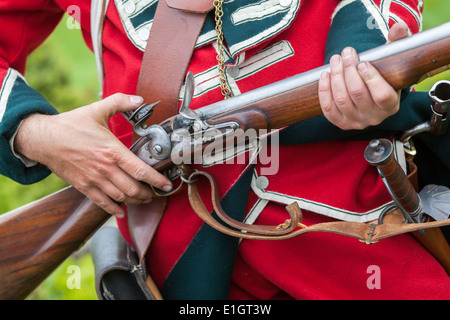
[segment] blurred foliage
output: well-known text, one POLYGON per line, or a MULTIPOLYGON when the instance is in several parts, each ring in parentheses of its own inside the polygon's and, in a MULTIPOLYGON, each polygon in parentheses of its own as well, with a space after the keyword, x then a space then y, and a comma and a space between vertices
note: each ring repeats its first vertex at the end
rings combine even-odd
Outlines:
POLYGON ((66 26, 67 16, 61 22, 50 37, 34 52, 30 55, 27 63, 26 76, 27 80, 31 86, 41 93, 60 112, 70 110, 93 102, 97 100, 99 90, 98 85, 98 80, 94 57, 92 53, 86 46, 79 29, 68 29, 66 26))
MULTIPOLYGON (((66 15, 50 38, 30 56, 26 74, 27 80, 31 86, 35 88, 61 112, 85 105, 96 101, 99 90, 94 57, 84 44, 80 30, 67 28, 67 22, 68 16, 66 15)), ((94 284, 94 274, 92 262, 89 254, 81 252, 69 258, 38 288, 27 298, 37 300, 42 299, 73 300, 96 299, 94 284), (71 275, 68 271, 73 264, 81 269, 81 289, 69 289, 67 282, 71 275)), ((0 175, 0 213, 6 212, 52 193, 66 186, 65 182, 54 175, 50 176, 42 181, 30 186, 20 185, 0 175)), ((424 30, 449 21, 450 5, 449 0, 424 0, 424 30)), ((427 91, 437 81, 443 79, 450 79, 450 72, 446 72, 427 80, 416 86, 417 90, 427 91)))

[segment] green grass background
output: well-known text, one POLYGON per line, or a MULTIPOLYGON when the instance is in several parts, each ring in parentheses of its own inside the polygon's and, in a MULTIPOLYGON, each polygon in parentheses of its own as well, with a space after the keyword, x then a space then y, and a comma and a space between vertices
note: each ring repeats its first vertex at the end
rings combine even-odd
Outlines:
MULTIPOLYGON (((42 94, 61 112, 91 103, 97 100, 99 90, 94 57, 84 44, 80 30, 67 28, 67 22, 68 16, 65 16, 53 34, 29 58, 26 75, 28 82, 42 94)), ((33 300, 90 300, 97 299, 94 287, 94 269, 90 255, 82 250, 69 258, 39 287, 27 298, 33 300), (81 289, 69 289, 67 284, 72 274, 68 272, 71 265, 79 266, 81 271, 81 289)), ((6 212, 57 191, 66 186, 65 182, 54 175, 50 175, 49 177, 33 185, 25 186, 16 183, 0 175, 0 213, 6 212)), ((428 29, 446 22, 450 21, 450 0, 424 0, 424 29, 428 29)), ((427 91, 437 80, 450 79, 450 72, 448 71, 439 75, 427 80, 416 86, 417 90, 427 91)))

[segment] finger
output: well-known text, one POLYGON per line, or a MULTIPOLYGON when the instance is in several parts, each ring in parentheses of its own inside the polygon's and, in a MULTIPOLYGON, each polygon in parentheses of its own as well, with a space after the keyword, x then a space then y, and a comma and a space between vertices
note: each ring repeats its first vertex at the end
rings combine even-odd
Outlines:
POLYGON ((356 52, 353 48, 348 47, 343 50, 342 55, 344 70, 344 75, 345 81, 350 98, 357 107, 360 114, 365 113, 366 109, 374 104, 369 91, 359 73, 356 66, 359 61, 359 58, 356 52))
POLYGON ((97 114, 103 118, 109 119, 111 117, 120 112, 124 112, 133 110, 139 107, 143 103, 143 98, 139 96, 132 95, 128 95, 121 93, 116 93, 102 100, 90 105, 90 106, 95 112, 97 114))
POLYGON ((343 120, 343 116, 341 112, 334 104, 333 98, 331 90, 331 81, 329 73, 327 71, 323 71, 320 77, 319 83, 318 90, 319 101, 324 115, 331 123, 335 124, 339 123, 343 120))
POLYGON ((91 181, 92 181, 93 185, 98 187, 105 192, 116 201, 129 203, 137 201, 144 202, 142 201, 151 200, 153 193, 149 186, 136 180, 126 172, 123 171, 118 164, 124 153, 128 153, 130 152, 124 145, 117 143, 113 147, 97 152, 100 156, 95 163, 93 170, 86 178, 91 181))
POLYGON ((145 163, 129 150, 125 148, 120 157, 117 163, 120 168, 126 172, 133 178, 153 186, 164 191, 168 191, 172 190, 172 184, 169 179, 145 163))
POLYGON ((339 55, 334 55, 330 61, 330 67, 331 89, 334 103, 341 112, 345 118, 350 119, 354 119, 358 113, 356 108, 348 93, 345 80, 344 69, 342 59, 339 55))
MULTIPOLYGON (((149 187, 130 178, 131 181, 129 185, 124 185, 121 181, 121 185, 117 185, 109 181, 102 182, 101 190, 109 196, 113 200, 117 203, 128 204, 134 204, 136 205, 150 202, 152 199, 153 193, 149 187), (144 193, 141 189, 146 190, 144 191, 149 191, 144 193), (136 184, 138 186, 133 186, 136 184)), ((126 174, 121 175, 126 177, 126 174)))
POLYGON ((399 23, 394 24, 389 31, 388 36, 388 43, 404 38, 408 36, 408 28, 407 24, 403 22, 399 22, 399 23))
POLYGON ((104 210, 110 214, 115 216, 119 218, 123 218, 125 215, 124 211, 120 205, 115 202, 102 191, 100 189, 96 188, 91 188, 86 194, 86 195, 91 201, 104 210))
POLYGON ((125 199, 119 200, 115 198, 115 200, 129 204, 138 204, 151 201, 154 194, 152 190, 148 185, 134 179, 130 175, 123 171, 119 169, 121 172, 108 177, 114 187, 121 193, 121 197, 125 199))
POLYGON ((358 64, 358 70, 366 85, 369 91, 376 106, 378 106, 380 111, 384 112, 385 114, 392 115, 398 111, 399 97, 398 93, 391 86, 380 74, 373 65, 367 62, 363 61, 358 64))

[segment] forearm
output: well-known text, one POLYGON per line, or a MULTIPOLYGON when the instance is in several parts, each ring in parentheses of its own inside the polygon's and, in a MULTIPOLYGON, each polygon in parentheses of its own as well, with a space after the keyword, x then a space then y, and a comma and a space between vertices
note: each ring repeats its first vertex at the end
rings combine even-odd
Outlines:
POLYGON ((50 116, 36 113, 31 115, 22 121, 13 140, 11 142, 12 150, 17 156, 21 158, 25 165, 31 166, 33 164, 39 163, 42 156, 40 152, 41 148, 42 144, 38 141, 38 137, 45 136, 49 136, 46 132, 45 119, 50 116), (39 131, 39 134, 35 133, 39 131))

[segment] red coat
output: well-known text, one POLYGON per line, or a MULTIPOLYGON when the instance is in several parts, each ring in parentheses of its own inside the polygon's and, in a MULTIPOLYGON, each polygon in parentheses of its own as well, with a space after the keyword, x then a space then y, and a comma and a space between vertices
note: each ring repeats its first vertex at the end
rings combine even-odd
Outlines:
MULTIPOLYGON (((308 234, 297 238, 280 242, 243 240, 239 245, 232 275, 229 298, 360 299, 450 299, 450 281, 444 270, 428 252, 409 234, 398 236, 368 247, 354 239, 330 234, 308 234)), ((420 30, 421 1, 409 0, 399 2, 385 1, 292 0, 283 2, 283 6, 271 1, 250 1, 240 11, 225 2, 228 24, 224 25, 225 37, 229 36, 233 60, 228 63, 239 66, 239 72, 228 78, 232 90, 238 94, 325 64, 327 51, 332 51, 338 40, 354 39, 358 34, 356 30, 377 32, 377 36, 386 35, 387 27, 400 20, 407 22, 412 33, 420 30), (338 39, 327 39, 334 13, 334 22, 348 19, 350 27, 355 20, 355 34, 344 34, 338 39), (236 33, 234 27, 260 21, 267 24, 265 29, 249 28, 249 34, 236 33), (352 11, 356 4, 361 11, 352 11)), ((286 203, 295 199, 304 210, 304 223, 308 225, 335 219, 361 221, 374 220, 382 207, 391 201, 376 171, 363 159, 363 151, 368 141, 333 141, 280 147, 277 174, 267 176, 269 184, 265 189, 254 187, 248 197, 247 212, 264 207, 255 223, 276 225, 287 219, 284 207, 267 200, 286 203)), ((103 39, 104 78, 103 95, 108 96, 117 92, 134 94, 142 58, 142 44, 139 39, 148 26, 142 18, 151 1, 142 1, 137 4, 144 7, 127 8, 125 1, 117 0, 110 3, 104 28, 103 39)), ((43 40, 57 22, 63 10, 74 3, 65 0, 45 1, 8 1, 0 3, 0 19, 3 30, 0 40, 0 76, 3 80, 2 88, 8 88, 7 72, 12 68, 24 74, 26 55, 43 40), (14 35, 16 30, 24 30, 19 38, 14 35)), ((203 224, 190 208, 185 192, 170 198, 168 207, 147 255, 151 272, 160 287, 166 286, 166 282, 181 261, 194 268, 198 262, 185 262, 184 256, 196 256, 190 250, 203 224)), ((190 107, 197 108, 222 99, 217 84, 215 50, 211 43, 211 34, 205 31, 202 43, 194 53, 189 69, 196 75, 197 94, 190 107)), ((227 194, 242 174, 245 165, 218 164, 205 168, 218 179, 221 196, 227 194)), ((110 128, 127 146, 131 146, 131 127, 120 114, 111 119, 110 128)), ((89 10, 91 1, 78 1, 82 31, 87 43, 91 47, 89 10)), ((211 247, 198 265, 206 265, 221 255, 221 247, 211 247)), ((125 219, 117 221, 124 236, 131 243, 125 219)), ((200 271, 186 276, 186 283, 204 279, 200 271)), ((8 105, 7 92, 2 91, 6 116, 14 106, 8 105)), ((172 293, 174 286, 162 289, 172 297, 180 297, 172 293)), ((262 165, 256 164, 254 174, 259 176, 262 165)), ((220 279, 222 270, 213 269, 220 279)), ((205 186, 200 192, 207 194, 209 190, 205 186)), ((202 238, 206 248, 209 241, 202 238)), ((357 43, 364 47, 371 43, 357 43)))

